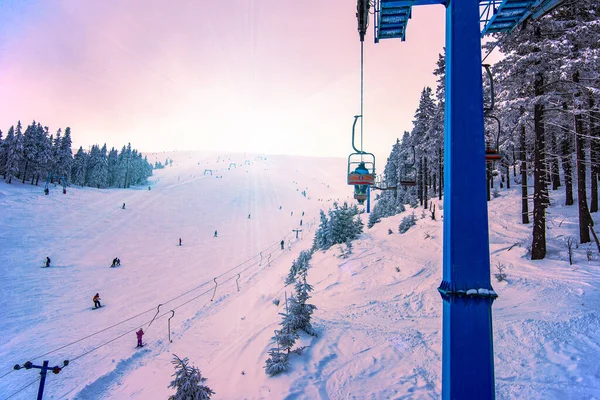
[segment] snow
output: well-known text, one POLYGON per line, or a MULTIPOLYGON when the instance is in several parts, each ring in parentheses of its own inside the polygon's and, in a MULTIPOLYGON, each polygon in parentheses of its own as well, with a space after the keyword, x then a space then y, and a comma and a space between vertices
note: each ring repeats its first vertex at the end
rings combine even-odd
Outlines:
MULTIPOLYGON (((348 200, 352 190, 345 184, 346 160, 266 155, 266 161, 252 155, 179 152, 147 155, 150 163, 172 157, 174 166, 155 171, 150 186, 126 189, 69 188, 66 196, 56 187, 45 197, 42 188, 0 181, 0 272, 3 280, 0 289, 0 394, 5 398, 39 377, 38 370, 11 371, 13 364, 49 360, 52 366, 71 361, 58 375, 48 374, 44 399, 164 399, 172 394, 173 354, 190 359, 190 363, 200 369, 216 399, 441 398, 441 297, 437 290, 441 277, 443 207, 439 203, 436 222, 416 209, 417 223, 401 236, 397 232, 398 224, 415 210, 384 219, 353 242, 353 254, 342 260, 338 246, 313 255, 307 281, 315 289, 309 302, 317 306, 312 322, 320 337, 302 335, 298 344, 310 346, 300 355, 292 355, 290 371, 272 378, 265 375, 264 366, 284 306, 285 278, 295 257, 310 246, 321 208, 327 209, 335 199, 348 200), (143 327, 146 346, 137 350, 135 331, 143 327), (98 291, 105 307, 91 312, 93 295, 98 291), (305 221, 300 239, 294 239, 301 218, 305 221), (53 260, 51 268, 41 268, 47 255, 53 260), (109 268, 114 257, 120 257, 121 267, 109 268), (285 236, 286 248, 282 252, 279 243, 285 236), (213 169, 214 175, 202 175, 205 169, 213 169)), ((500 190, 501 196, 489 203, 493 292, 478 288, 471 289, 476 295, 500 295, 493 303, 496 390, 498 399, 600 399, 597 358, 600 352, 600 273, 598 255, 592 245, 593 261, 586 261, 587 245, 575 249, 574 264, 569 266, 565 239, 577 236, 576 206, 563 207, 564 193, 554 191, 548 221, 548 259, 540 261, 528 260, 531 226, 521 226, 519 189, 500 190), (506 281, 498 282, 493 277, 497 264, 505 264, 506 281)), ((31 399, 37 391, 37 382, 12 398, 31 399)))

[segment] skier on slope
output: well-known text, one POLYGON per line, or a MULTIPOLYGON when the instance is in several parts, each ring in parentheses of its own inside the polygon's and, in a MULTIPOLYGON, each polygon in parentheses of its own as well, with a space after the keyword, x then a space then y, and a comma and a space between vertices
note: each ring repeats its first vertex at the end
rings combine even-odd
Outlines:
POLYGON ((125 201, 122 206, 122 209, 125 209, 125 201))
POLYGON ((141 347, 143 346, 142 339, 144 332, 142 328, 136 332, 137 340, 137 347, 141 347))
POLYGON ((214 237, 218 237, 218 234, 217 230, 215 230, 214 235, 214 237))
POLYGON ((179 238, 179 246, 182 246, 182 240, 183 239, 179 238))
POLYGON ((45 263, 46 267, 49 267, 51 263, 51 261, 49 257, 48 258, 47 256, 46 261, 45 263))
POLYGON ((251 219, 251 214, 248 214, 248 219, 251 219))
POLYGON ((281 248, 281 250, 284 250, 284 244, 285 244, 284 240, 281 240, 280 244, 281 248))
POLYGON ((99 293, 95 293, 97 294, 93 297, 94 304, 94 308, 98 308, 102 307, 102 306, 100 302, 100 298, 99 293))

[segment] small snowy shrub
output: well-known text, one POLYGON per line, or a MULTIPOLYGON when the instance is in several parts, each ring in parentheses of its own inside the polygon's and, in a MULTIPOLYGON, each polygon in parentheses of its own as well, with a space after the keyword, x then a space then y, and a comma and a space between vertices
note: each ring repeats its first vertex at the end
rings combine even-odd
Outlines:
POLYGON ((347 259, 352 253, 353 247, 351 241, 348 241, 342 245, 339 245, 340 254, 338 257, 343 259, 347 259))
POLYGON ((500 193, 498 188, 496 186, 492 192, 492 194, 493 198, 497 198, 500 197, 500 193))
POLYGON ((392 229, 388 229, 388 235, 394 234, 393 233, 392 229))
POLYGON ((289 369, 289 355, 278 348, 273 348, 269 350, 270 357, 266 361, 265 367, 265 371, 269 376, 274 376, 289 369))
POLYGON ((409 230, 411 226, 417 225, 416 224, 416 217, 414 213, 412 214, 404 217, 399 225, 398 229, 400 234, 402 234, 409 230))
POLYGON ((396 272, 400 273, 399 272, 401 271, 399 266, 396 266, 395 268, 396 272))
POLYGON ((280 302, 280 301, 279 299, 275 299, 274 298, 273 303, 275 306, 279 306, 280 302))
POLYGON ((196 367, 188 365, 189 361, 188 357, 181 359, 176 355, 174 354, 174 359, 171 363, 175 365, 175 374, 172 375, 176 378, 170 383, 169 388, 177 389, 175 395, 171 396, 169 400, 208 400, 212 394, 216 393, 202 383, 208 379, 201 376, 201 372, 196 367))
POLYGON ((497 273, 494 274, 494 275, 498 282, 502 282, 502 281, 506 280, 506 273, 504 272, 506 268, 506 265, 503 264, 499 261, 497 261, 496 267, 497 273))
POLYGON ((369 217, 367 226, 369 229, 371 228, 377 223, 381 221, 381 219, 375 209, 369 215, 369 217))

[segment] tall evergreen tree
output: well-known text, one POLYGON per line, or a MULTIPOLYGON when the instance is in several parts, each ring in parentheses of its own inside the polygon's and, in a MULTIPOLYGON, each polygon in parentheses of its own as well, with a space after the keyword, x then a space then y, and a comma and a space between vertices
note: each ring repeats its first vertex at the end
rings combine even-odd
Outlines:
POLYGON ((25 183, 25 180, 29 178, 30 174, 32 177, 32 184, 33 182, 33 172, 36 168, 37 156, 37 125, 34 120, 26 129, 23 136, 23 154, 21 170, 22 170, 22 183, 25 183))
POLYGON ((81 186, 86 186, 86 179, 87 161, 88 155, 84 151, 81 145, 75 156, 73 161, 71 181, 75 184, 81 186))
POLYGON ((8 149, 7 158, 7 162, 5 167, 6 171, 6 179, 8 183, 12 183, 12 178, 18 178, 21 169, 19 169, 23 159, 23 136, 21 130, 20 120, 17 125, 16 133, 12 125, 7 136, 7 143, 8 149))
POLYGON ((174 380, 169 384, 169 388, 173 388, 176 389, 176 394, 170 397, 171 400, 210 400, 210 396, 216 393, 203 383, 208 379, 203 377, 199 369, 193 366, 189 365, 189 358, 180 359, 177 355, 173 354, 174 358, 172 362, 175 367, 174 380))
POLYGON ((67 181, 66 184, 68 184, 71 176, 71 171, 73 159, 72 150, 71 130, 70 127, 67 127, 63 136, 60 142, 60 146, 57 152, 57 174, 64 177, 67 181))
POLYGON ((10 184, 16 172, 15 169, 15 156, 11 154, 14 150, 15 141, 14 126, 11 126, 8 131, 6 139, 2 142, 2 158, 4 162, 3 167, 3 176, 5 180, 10 184))

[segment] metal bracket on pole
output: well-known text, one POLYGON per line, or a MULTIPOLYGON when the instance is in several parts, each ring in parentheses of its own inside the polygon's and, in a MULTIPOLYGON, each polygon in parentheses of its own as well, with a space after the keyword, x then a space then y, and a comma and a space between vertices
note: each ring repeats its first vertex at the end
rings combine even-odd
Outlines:
POLYGON ((37 400, 42 400, 47 372, 50 369, 54 374, 58 374, 61 370, 69 364, 69 360, 63 360, 63 367, 56 366, 52 367, 48 367, 49 361, 45 359, 42 366, 35 365, 30 361, 25 362, 23 366, 17 364, 12 368, 15 370, 19 370, 22 368, 29 369, 33 368, 40 369, 40 373, 41 377, 38 391, 37 400))
POLYGON ((152 323, 155 319, 159 313, 160 312, 160 308, 162 305, 162 303, 157 306, 157 310, 155 315, 148 325, 147 329, 148 328, 149 328, 152 323))
POLYGON ((170 322, 173 317, 174 317, 175 313, 175 311, 173 310, 171 310, 172 314, 170 318, 169 316, 168 323, 168 334, 170 343, 172 343, 171 336, 170 322))
POLYGON ((212 302, 216 293, 216 291, 218 284, 216 280, 216 277, 214 278, 215 286, 212 298, 211 299, 212 302))

